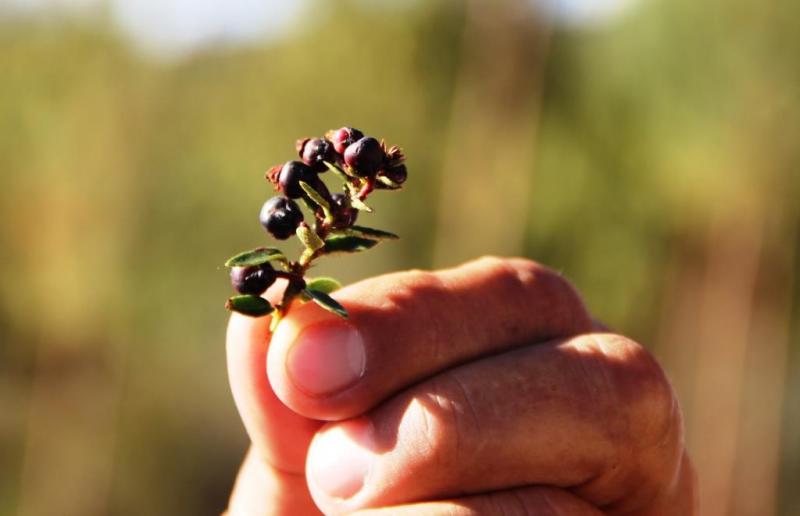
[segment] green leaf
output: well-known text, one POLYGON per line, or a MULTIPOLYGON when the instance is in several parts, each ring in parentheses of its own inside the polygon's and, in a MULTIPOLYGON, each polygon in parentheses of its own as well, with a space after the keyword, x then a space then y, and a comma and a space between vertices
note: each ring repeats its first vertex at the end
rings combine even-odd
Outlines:
POLYGON ((228 259, 224 265, 227 267, 238 267, 260 265, 267 262, 276 260, 285 263, 289 263, 284 254, 279 249, 270 247, 262 247, 240 253, 228 259))
POLYGON ((389 178, 385 176, 381 175, 380 174, 377 178, 378 181, 390 189, 394 190, 395 189, 400 189, 401 185, 393 181, 389 178))
POLYGON ((229 310, 234 311, 248 316, 259 317, 271 313, 274 309, 268 301, 258 296, 250 295, 238 295, 228 299, 225 306, 229 310))
POLYGON ((390 232, 362 226, 354 225, 343 230, 349 235, 372 239, 398 239, 399 236, 390 232))
MULTIPOLYGON (((341 288, 341 283, 335 279, 330 277, 320 277, 306 280, 306 286, 311 289, 329 294, 341 288)), ((304 301, 309 301, 312 299, 303 292, 301 295, 304 301)))
POLYGON ((327 310, 330 311, 343 318, 348 318, 348 314, 344 307, 326 293, 321 291, 309 288, 304 289, 304 293, 316 303, 327 310))
POLYGON ((336 252, 352 253, 364 251, 373 247, 379 242, 376 240, 352 236, 340 236, 336 235, 326 239, 325 244, 325 251, 328 253, 338 253, 336 252))
POLYGON ((351 198, 351 206, 361 211, 365 211, 371 213, 373 212, 373 209, 367 205, 362 201, 353 195, 351 198))
POLYGON ((296 229, 296 234, 298 238, 309 251, 316 251, 325 246, 325 242, 312 230, 306 224, 302 224, 296 229))
POLYGON ((299 183, 300 186, 311 199, 324 210, 326 214, 329 212, 330 208, 328 201, 324 199, 324 197, 311 186, 307 183, 301 180, 299 183))
POLYGON ((327 168, 341 179, 346 182, 350 180, 350 177, 345 170, 334 164, 327 161, 323 161, 327 168))
POLYGON ((328 294, 340 289, 342 286, 338 280, 330 277, 319 277, 307 280, 306 286, 308 288, 328 294))

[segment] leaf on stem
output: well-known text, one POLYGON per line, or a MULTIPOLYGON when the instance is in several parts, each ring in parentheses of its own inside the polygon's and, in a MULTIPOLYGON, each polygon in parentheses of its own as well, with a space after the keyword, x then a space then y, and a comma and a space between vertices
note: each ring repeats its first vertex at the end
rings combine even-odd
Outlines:
POLYGON ((325 242, 312 230, 306 224, 301 224, 296 231, 296 235, 306 248, 312 252, 316 251, 325 246, 325 242))
POLYGON ((381 240, 382 239, 399 239, 399 236, 393 233, 387 231, 356 225, 350 227, 342 230, 345 234, 364 238, 381 240))
MULTIPOLYGON (((307 288, 329 294, 341 288, 341 283, 336 279, 329 277, 318 277, 311 279, 307 279, 306 284, 307 288)), ((312 299, 304 292, 301 295, 304 301, 308 301, 312 299)))
POLYGON ((279 261, 285 264, 289 264, 287 258, 279 249, 270 247, 262 247, 240 253, 228 259, 224 265, 227 267, 239 267, 260 265, 272 261, 279 261))
POLYGON ((373 209, 360 200, 357 196, 353 195, 350 200, 351 200, 351 206, 356 209, 361 211, 365 211, 369 213, 373 213, 373 209))
POLYGON ((326 293, 322 291, 309 288, 307 288, 302 291, 316 303, 325 309, 343 318, 348 318, 348 313, 344 307, 326 293))
POLYGON ((390 189, 394 190, 395 189, 399 189, 403 186, 393 181, 389 178, 383 175, 379 175, 377 178, 378 181, 390 189))
POLYGON ((310 198, 325 211, 326 215, 330 212, 330 205, 328 201, 318 192, 310 185, 304 181, 300 181, 299 185, 310 198))
POLYGON ((367 250, 375 246, 378 242, 377 240, 353 236, 342 236, 337 235, 329 237, 325 241, 325 253, 353 253, 367 250))
POLYGON ((228 299, 225 306, 229 310, 234 311, 248 316, 257 317, 263 316, 272 313, 274 309, 272 305, 266 300, 258 296, 250 295, 238 295, 228 299))
POLYGON ((327 161, 323 161, 327 168, 341 179, 346 182, 350 181, 351 176, 344 170, 338 166, 334 164, 327 161))

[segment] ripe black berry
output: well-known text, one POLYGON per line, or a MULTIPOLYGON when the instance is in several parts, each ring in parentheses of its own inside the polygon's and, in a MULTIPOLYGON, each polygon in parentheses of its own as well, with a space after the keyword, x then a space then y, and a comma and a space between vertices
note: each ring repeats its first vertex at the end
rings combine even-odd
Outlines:
POLYGON ((279 189, 287 196, 291 199, 295 199, 301 197, 304 193, 299 183, 302 181, 304 182, 311 183, 315 177, 314 171, 307 165, 300 161, 289 161, 283 165, 278 176, 278 181, 279 189))
POLYGON ((327 171, 327 167, 323 161, 334 163, 336 159, 336 152, 332 143, 326 139, 316 138, 305 141, 299 152, 303 162, 310 167, 316 172, 321 173, 327 171))
POLYGON ((230 272, 231 283, 234 289, 241 294, 247 294, 259 296, 265 292, 269 286, 273 284, 276 278, 275 271, 269 263, 256 266, 240 267, 233 267, 230 272))
POLYGON ((399 185, 404 183, 407 178, 407 172, 406 165, 401 163, 401 164, 386 168, 382 171, 381 171, 379 175, 385 176, 393 182, 399 185))
POLYGON ((259 219, 262 226, 277 239, 284 240, 292 236, 299 225, 303 220, 303 215, 298 205, 293 201, 285 197, 277 196, 268 200, 263 206, 260 212, 259 219))
POLYGON ((352 168, 357 175, 364 177, 371 177, 375 175, 384 163, 385 153, 379 141, 371 137, 365 137, 360 139, 345 149, 344 157, 345 163, 352 168))
POLYGON ((347 147, 364 137, 363 133, 359 130, 351 127, 343 127, 328 134, 329 137, 337 153, 343 155, 347 147))
POLYGON ((350 206, 347 195, 341 193, 336 193, 331 196, 332 200, 331 206, 334 217, 334 227, 341 228, 351 227, 355 222, 358 214, 358 210, 350 206))

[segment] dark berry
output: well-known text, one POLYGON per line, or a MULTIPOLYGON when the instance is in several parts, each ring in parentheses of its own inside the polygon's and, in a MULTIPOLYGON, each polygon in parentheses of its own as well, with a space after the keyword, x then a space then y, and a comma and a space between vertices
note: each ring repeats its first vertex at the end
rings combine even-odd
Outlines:
POLYGON ((399 185, 403 184, 407 178, 407 172, 406 165, 401 163, 401 164, 386 168, 380 172, 380 175, 384 176, 393 182, 399 185))
POLYGON ((234 289, 241 294, 247 294, 259 296, 265 292, 269 286, 273 284, 276 278, 275 271, 269 263, 256 266, 240 267, 233 267, 230 272, 231 283, 234 289))
POLYGON ((328 134, 336 152, 342 155, 344 154, 347 147, 359 140, 364 136, 360 130, 349 127, 343 127, 328 134))
POLYGON ((327 171, 327 167, 323 161, 334 163, 336 160, 336 152, 331 142, 325 139, 318 138, 314 138, 305 142, 299 152, 303 162, 310 167, 316 172, 321 173, 327 171))
POLYGON ((341 228, 352 226, 355 222, 359 211, 351 206, 350 205, 348 197, 342 193, 336 193, 331 196, 332 198, 331 208, 333 212, 334 220, 334 227, 341 228))
POLYGON ((365 137, 360 139, 345 149, 344 157, 345 163, 352 168, 356 175, 364 177, 373 177, 383 165, 385 156, 384 150, 379 141, 371 137, 365 137))
POLYGON ((263 206, 260 212, 259 218, 260 222, 265 229, 277 239, 284 240, 292 236, 299 225, 303 220, 303 215, 298 205, 293 201, 285 197, 277 196, 268 200, 263 206))
POLYGON ((295 199, 301 197, 304 192, 300 185, 300 181, 311 183, 316 176, 313 170, 301 161, 289 161, 283 165, 278 176, 278 183, 280 191, 291 199, 295 199))

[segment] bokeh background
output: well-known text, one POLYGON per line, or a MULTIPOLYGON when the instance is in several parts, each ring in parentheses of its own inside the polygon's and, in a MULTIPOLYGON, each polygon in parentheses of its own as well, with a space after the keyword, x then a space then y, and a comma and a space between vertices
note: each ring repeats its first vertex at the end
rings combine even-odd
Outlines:
POLYGON ((0 0, 0 515, 216 515, 222 510, 247 442, 227 387, 223 341, 226 313, 221 305, 231 290, 221 263, 229 254, 267 242, 255 214, 270 192, 261 176, 266 167, 291 158, 295 138, 348 124, 406 147, 411 174, 405 193, 376 195, 371 225, 399 232, 404 238, 358 257, 325 261, 319 269, 347 281, 402 268, 447 266, 486 253, 529 256, 561 271, 579 287, 597 317, 648 346, 665 365, 683 402, 689 444, 700 474, 704 515, 800 515, 800 344, 798 340, 800 218, 800 3, 789 0, 379 1, 0 0))

